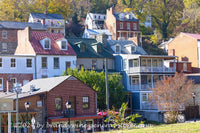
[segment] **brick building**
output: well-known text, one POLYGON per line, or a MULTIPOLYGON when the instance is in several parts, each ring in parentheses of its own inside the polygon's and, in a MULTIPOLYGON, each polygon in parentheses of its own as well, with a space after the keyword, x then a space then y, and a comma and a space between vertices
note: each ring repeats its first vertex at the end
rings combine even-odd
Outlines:
POLYGON ((141 40, 138 40, 140 38, 141 32, 139 30, 139 21, 133 13, 129 12, 118 12, 114 11, 114 7, 110 7, 112 8, 107 9, 106 16, 107 16, 105 21, 105 25, 108 30, 109 30, 112 35, 112 39, 115 40, 128 40, 130 38, 135 38, 135 42, 137 40, 137 42, 141 40))
MULTIPOLYGON (((72 107, 70 111, 70 116, 71 124, 88 124, 93 124, 97 122, 97 119, 101 119, 102 117, 97 115, 97 92, 88 86, 78 79, 73 76, 63 76, 61 77, 57 77, 41 79, 33 80, 24 86, 22 88, 22 92, 19 96, 19 110, 20 118, 19 116, 21 122, 25 122, 26 118, 25 113, 26 112, 24 104, 27 101, 31 103, 30 107, 28 110, 29 115, 28 116, 29 122, 34 116, 36 124, 38 121, 40 124, 48 122, 51 124, 67 124, 68 118, 68 113, 65 105, 68 100, 72 103, 72 107)), ((59 131, 63 133, 67 131, 67 126, 60 128, 47 128, 47 131, 50 133, 53 131, 59 131)), ((16 98, 15 94, 11 93, 1 93, 0 98, 11 98, 15 100, 16 98)), ((82 129, 85 131, 93 131, 96 129, 87 127, 82 129)), ((80 131, 80 128, 76 127, 77 128, 71 128, 71 131, 80 131)), ((3 119, 7 119, 7 115, 3 115, 3 119)), ((6 129, 8 127, 4 125, 4 132, 6 129)), ((15 119, 12 119, 12 122, 15 123, 15 119)), ((14 111, 15 109, 15 103, 14 105, 14 111)), ((33 130, 33 129, 29 129, 29 131, 33 130)))
POLYGON ((200 64, 200 43, 199 38, 200 40, 200 34, 197 34, 185 33, 182 32, 173 39, 168 45, 168 55, 178 56, 178 61, 191 62, 192 70, 193 73, 197 73, 199 72, 200 64))
POLYGON ((13 22, 0 21, 0 69, 0 91, 5 91, 7 90, 6 83, 7 81, 11 81, 14 83, 19 82, 23 84, 24 84, 33 79, 33 76, 34 70, 32 66, 34 63, 33 61, 31 65, 30 64, 30 60, 32 60, 35 58, 31 55, 27 56, 23 55, 21 56, 15 55, 15 52, 18 44, 18 40, 17 31, 19 30, 23 30, 27 26, 31 27, 33 31, 46 31, 46 27, 39 23, 35 23, 13 22))

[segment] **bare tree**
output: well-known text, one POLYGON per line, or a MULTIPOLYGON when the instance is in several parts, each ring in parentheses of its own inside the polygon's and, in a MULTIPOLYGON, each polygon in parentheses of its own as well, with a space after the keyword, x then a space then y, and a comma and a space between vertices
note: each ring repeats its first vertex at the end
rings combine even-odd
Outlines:
POLYGON ((165 111, 170 115, 169 120, 168 122, 172 123, 177 121, 178 115, 181 111, 183 111, 186 105, 190 103, 191 103, 192 97, 192 93, 195 92, 195 88, 194 84, 192 80, 188 80, 186 76, 182 73, 176 73, 174 77, 165 77, 165 79, 158 81, 155 84, 155 88, 152 89, 152 93, 150 96, 150 101, 157 105, 158 109, 164 111, 165 111))

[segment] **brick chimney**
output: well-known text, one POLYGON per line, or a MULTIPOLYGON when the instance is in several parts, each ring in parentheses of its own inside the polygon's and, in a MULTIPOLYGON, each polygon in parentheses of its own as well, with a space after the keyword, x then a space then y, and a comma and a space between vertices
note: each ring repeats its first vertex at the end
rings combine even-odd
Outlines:
POLYGON ((25 30, 26 36, 28 41, 29 40, 30 42, 31 38, 31 27, 26 27, 25 30))
POLYGON ((106 33, 100 33, 102 34, 98 34, 96 37, 97 42, 99 42, 103 44, 103 46, 106 46, 107 44, 108 35, 104 34, 106 33))

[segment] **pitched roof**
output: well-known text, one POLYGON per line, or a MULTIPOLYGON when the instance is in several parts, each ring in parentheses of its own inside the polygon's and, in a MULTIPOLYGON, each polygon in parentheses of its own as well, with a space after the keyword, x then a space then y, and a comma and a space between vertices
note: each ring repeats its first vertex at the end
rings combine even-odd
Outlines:
MULTIPOLYGON (((103 47, 102 48, 102 52, 97 52, 93 49, 92 45, 98 44, 96 43, 98 42, 94 39, 84 38, 67 38, 67 39, 76 53, 77 55, 77 57, 82 58, 113 58, 113 56, 108 50, 103 47), (80 52, 80 48, 76 45, 78 44, 76 43, 85 44, 85 52, 80 52)), ((99 43, 99 44, 103 45, 100 43, 99 43)))
POLYGON ((114 15, 116 19, 116 20, 121 21, 125 21, 138 22, 139 21, 133 13, 129 12, 114 12, 113 16, 114 15), (129 19, 125 17, 127 14, 131 14, 133 16, 131 17, 133 18, 129 19), (123 13, 124 14, 124 18, 120 18, 120 16, 119 15, 123 13))
POLYGON ((181 32, 182 33, 192 37, 196 39, 200 39, 200 34, 187 33, 181 32))
POLYGON ((142 47, 136 45, 133 41, 125 40, 107 40, 107 42, 110 52, 111 50, 113 54, 114 52, 111 48, 111 46, 118 44, 120 44, 121 48, 122 46, 121 53, 124 54, 128 54, 127 50, 123 48, 126 46, 131 44, 136 46, 136 50, 135 54, 147 55, 147 54, 142 47))
POLYGON ((44 19, 64 19, 62 15, 60 14, 50 14, 36 13, 31 13, 30 16, 31 14, 33 18, 44 19))
MULTIPOLYGON (((56 86, 60 84, 71 77, 74 77, 70 75, 68 76, 64 76, 48 78, 36 79, 31 81, 22 87, 22 93, 19 94, 19 98, 27 97, 30 96, 45 92, 47 92, 51 90, 56 87, 56 86), (36 91, 31 91, 31 85, 33 85, 35 90, 38 90, 36 91)), ((14 93, 10 93, 6 94, 4 93, 0 93, 0 98, 10 98, 14 99, 16 98, 16 94, 14 93)))
POLYGON ((98 34, 105 33, 107 35, 111 35, 109 36, 113 35, 109 32, 109 30, 104 29, 102 30, 101 30, 97 29, 99 30, 91 29, 84 29, 90 34, 97 35, 98 34))
POLYGON ((20 22, 14 22, 4 21, 0 21, 0 28, 15 29, 25 29, 26 27, 30 27, 34 30, 46 30, 46 26, 45 26, 40 23, 34 23, 20 22))
POLYGON ((56 42, 57 41, 64 38, 63 34, 59 33, 40 32, 35 31, 31 31, 31 38, 30 42, 36 54, 51 55, 76 55, 76 54, 72 48, 69 44, 68 42, 67 44, 67 50, 61 50, 56 42), (45 39, 43 38, 47 38, 48 37, 51 41, 51 49, 43 49, 42 44, 41 46, 40 40, 45 39))

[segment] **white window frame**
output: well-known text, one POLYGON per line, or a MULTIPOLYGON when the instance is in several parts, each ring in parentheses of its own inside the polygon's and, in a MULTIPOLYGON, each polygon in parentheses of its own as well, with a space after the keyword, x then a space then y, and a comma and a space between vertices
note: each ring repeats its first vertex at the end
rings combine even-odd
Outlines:
POLYGON ((130 23, 127 23, 127 29, 130 30, 130 23))
POLYGON ((63 40, 65 41, 61 41, 61 49, 63 50, 67 50, 67 41, 63 40), (65 42, 65 46, 66 45, 64 49, 63 46, 63 42, 65 42))
POLYGON ((47 69, 48 67, 48 58, 46 57, 41 57, 41 67, 43 69, 47 69), (43 67, 43 60, 42 59, 45 58, 46 58, 46 67, 43 67))
POLYGON ((0 68, 4 67, 3 66, 3 58, 0 58, 0 68))
POLYGON ((187 69, 187 63, 183 63, 183 71, 185 71, 186 73, 187 69))
POLYGON ((123 22, 120 22, 120 29, 123 29, 123 22))
POLYGON ((11 58, 10 61, 10 67, 12 68, 16 68, 16 58, 11 58), (12 62, 12 59, 14 59, 14 62, 12 62), (12 66, 13 64, 14 66, 15 67, 12 66))
POLYGON ((16 81, 13 83, 13 85, 17 83, 17 78, 11 78, 10 79, 11 82, 12 80, 13 79, 16 81))
POLYGON ((133 23, 133 30, 137 30, 137 24, 135 23, 133 23))
POLYGON ((27 58, 26 61, 26 67, 28 68, 32 68, 32 59, 27 58), (28 60, 31 60, 31 66, 28 66, 28 60))
POLYGON ((3 52, 7 52, 8 48, 7 47, 7 43, 4 43, 3 41, 2 46, 2 50, 3 52))
POLYGON ((60 58, 59 57, 55 57, 53 59, 53 66, 54 64, 53 68, 55 69, 59 69, 60 67, 60 58), (57 58, 58 60, 58 67, 55 67, 55 59, 57 58))
POLYGON ((7 31, 3 30, 2 33, 2 39, 7 39, 7 31))
POLYGON ((148 93, 142 93, 141 96, 142 94, 141 99, 142 103, 148 102, 148 93), (146 100, 144 102, 143 97, 146 97, 146 100))
POLYGON ((44 43, 43 48, 46 49, 51 49, 51 40, 47 38, 45 40, 44 38, 44 43), (44 47, 46 46, 45 42, 46 43, 47 40, 49 43, 48 45, 50 46, 48 48, 44 47))

